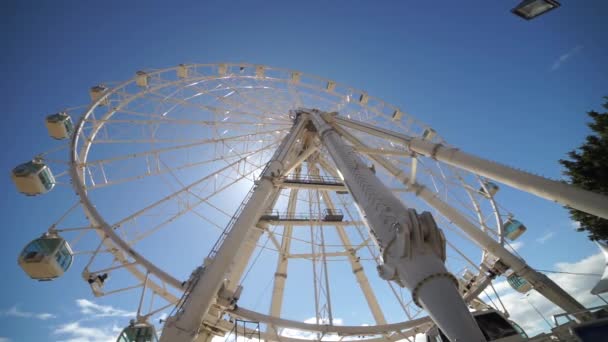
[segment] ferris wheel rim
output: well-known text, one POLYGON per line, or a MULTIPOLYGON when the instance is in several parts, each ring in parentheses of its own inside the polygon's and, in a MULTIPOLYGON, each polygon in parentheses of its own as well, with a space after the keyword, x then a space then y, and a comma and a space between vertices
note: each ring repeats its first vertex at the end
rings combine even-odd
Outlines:
MULTIPOLYGON (((81 203, 89 220, 92 220, 93 225, 104 243, 108 239, 122 251, 136 260, 138 264, 144 267, 147 271, 178 290, 183 291, 182 283, 174 277, 157 266, 135 250, 127 243, 115 233, 111 225, 107 223, 103 217, 97 210, 95 206, 89 198, 87 189, 84 183, 84 177, 79 170, 79 163, 85 163, 94 138, 85 142, 85 148, 78 153, 78 144, 85 121, 102 102, 120 89, 136 82, 135 79, 130 79, 112 88, 96 101, 91 104, 80 118, 76 127, 70 143, 70 174, 73 180, 72 184, 81 200, 81 203)), ((138 278, 142 279, 145 275, 134 267, 128 267, 129 271, 138 278)), ((150 72, 150 74, 157 74, 173 70, 177 70, 178 66, 150 72)), ((317 331, 332 332, 327 325, 318 325, 317 331)), ((196 79, 188 78, 172 82, 176 84, 190 82, 196 79)), ((347 326, 332 326, 337 334, 341 330, 337 327, 349 327, 347 326)), ((219 77, 199 77, 198 80, 211 79, 219 78, 219 77)), ((370 327, 380 327, 376 333, 381 333, 382 325, 374 325, 370 327)), ((199 65, 221 65, 219 64, 196 64, 199 65)), ((113 115, 114 110, 108 112, 109 116, 113 115)), ((394 324, 406 323, 411 321, 409 320, 394 324)), ((230 63, 229 65, 244 65, 242 64, 230 63)), ((164 295, 171 296, 165 290, 164 295)), ((281 319, 285 322, 289 322, 289 320, 281 319)), ((251 64, 244 64, 250 66, 254 66, 251 64)), ((121 262, 126 262, 122 258, 121 262)), ((296 323, 301 323, 294 321, 290 321, 296 323)), ((283 326, 288 328, 291 326, 283 326)))

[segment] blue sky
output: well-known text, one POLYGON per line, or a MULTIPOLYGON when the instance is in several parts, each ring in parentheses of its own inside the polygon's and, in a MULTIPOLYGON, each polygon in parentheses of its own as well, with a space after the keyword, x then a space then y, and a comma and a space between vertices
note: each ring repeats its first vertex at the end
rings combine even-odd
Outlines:
MULTIPOLYGON (((248 62, 288 68, 326 77, 364 90, 395 105, 435 128, 448 142, 471 153, 557 179, 562 175, 557 160, 582 142, 587 132, 585 111, 600 108, 603 96, 608 95, 608 47, 604 44, 608 25, 602 15, 608 10, 606 1, 563 1, 562 8, 528 23, 508 13, 517 1, 466 0, 445 2, 413 1, 320 1, 292 2, 278 1, 132 2, 106 1, 88 5, 81 2, 31 2, 5 1, 2 6, 0 35, 3 41, 1 90, 5 124, 0 126, 0 137, 5 148, 0 157, 0 166, 7 174, 0 181, 0 208, 5 219, 0 261, 0 268, 4 275, 3 294, 0 298, 0 337, 14 341, 59 340, 82 337, 82 341, 103 341, 81 335, 83 328, 111 330, 113 325, 124 325, 123 312, 134 311, 117 297, 95 301, 75 268, 66 277, 51 283, 37 283, 27 279, 16 264, 16 257, 25 243, 40 234, 58 216, 57 203, 66 208, 71 204, 69 191, 55 192, 43 197, 27 198, 16 193, 8 175, 13 166, 56 145, 47 135, 42 117, 60 109, 88 103, 88 88, 94 84, 131 78, 135 70, 166 67, 189 62, 248 62), (82 299, 107 306, 90 308, 82 299), (102 318, 98 312, 111 312, 102 318)), ((582 233, 575 233, 566 211, 558 205, 518 192, 505 189, 501 201, 529 227, 519 252, 538 269, 558 269, 557 263, 581 263, 598 252, 582 233)), ((575 287, 593 286, 595 277, 573 283, 575 287)))

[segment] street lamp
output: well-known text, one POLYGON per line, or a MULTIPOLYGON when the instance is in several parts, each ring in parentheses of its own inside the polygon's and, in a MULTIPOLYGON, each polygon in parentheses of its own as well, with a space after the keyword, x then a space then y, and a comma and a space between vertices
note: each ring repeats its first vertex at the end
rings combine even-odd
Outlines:
POLYGON ((511 10, 512 13, 523 18, 527 20, 531 20, 560 6, 560 2, 553 0, 523 0, 521 3, 511 10))

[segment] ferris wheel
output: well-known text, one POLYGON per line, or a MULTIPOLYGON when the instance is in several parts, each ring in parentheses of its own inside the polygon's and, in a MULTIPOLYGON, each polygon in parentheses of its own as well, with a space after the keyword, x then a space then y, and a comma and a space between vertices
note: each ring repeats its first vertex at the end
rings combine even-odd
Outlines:
POLYGON ((509 245, 527 229, 500 201, 500 183, 606 218, 608 213, 604 197, 467 154, 451 146, 434 130, 403 111, 367 93, 333 81, 289 70, 246 64, 190 64, 159 70, 140 71, 123 83, 98 85, 90 89, 91 102, 77 118, 79 108, 63 110, 45 118, 50 137, 67 142, 16 167, 11 174, 19 191, 29 196, 65 190, 77 193, 43 235, 26 245, 19 257, 19 264, 32 279, 49 280, 59 277, 73 265, 82 267, 82 278, 95 296, 124 296, 137 306, 137 317, 123 332, 118 341, 151 341, 156 338, 153 318, 167 312, 161 341, 206 341, 232 331, 235 319, 256 321, 262 339, 280 341, 358 339, 373 341, 407 339, 437 324, 448 336, 482 341, 468 308, 489 308, 478 295, 492 289, 492 280, 503 274, 517 292, 536 290, 568 312, 578 312, 583 307, 548 278, 532 269, 509 245))

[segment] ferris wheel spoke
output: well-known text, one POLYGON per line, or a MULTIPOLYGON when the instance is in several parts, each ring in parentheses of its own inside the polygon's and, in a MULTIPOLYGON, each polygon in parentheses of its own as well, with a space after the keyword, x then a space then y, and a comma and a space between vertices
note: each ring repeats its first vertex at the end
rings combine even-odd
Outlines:
POLYGON ((228 141, 237 141, 241 142, 260 141, 255 138, 256 135, 266 135, 277 131, 276 130, 264 131, 256 133, 250 133, 233 136, 200 140, 198 142, 161 148, 154 149, 142 152, 131 153, 98 160, 88 161, 88 160, 78 165, 87 166, 91 165, 95 166, 117 161, 150 156, 156 156, 165 153, 186 149, 225 142, 228 141))
POLYGON ((150 163, 147 159, 145 167, 146 172, 129 177, 122 178, 110 179, 105 175, 104 167, 103 165, 97 168, 102 171, 103 182, 99 183, 94 181, 94 177, 92 173, 90 173, 91 186, 85 187, 89 190, 92 190, 139 180, 149 177, 162 175, 170 172, 184 170, 222 161, 225 162, 229 162, 235 158, 246 158, 254 155, 259 152, 270 149, 275 144, 270 144, 260 150, 246 153, 240 156, 235 155, 221 156, 216 158, 174 166, 170 168, 161 168, 156 164, 151 163, 156 167, 150 167, 150 163))
MULTIPOLYGON (((159 162, 162 153, 167 154, 178 150, 198 147, 205 144, 197 143, 159 149, 119 156, 101 160, 97 160, 81 164, 91 184, 87 189, 94 189, 119 184, 165 173, 170 171, 170 169, 160 167, 159 162), (116 162, 130 160, 139 160, 141 163, 141 169, 146 171, 132 176, 121 178, 109 178, 105 168, 116 162)), ((246 164, 251 164, 250 157, 260 152, 271 148, 276 145, 276 140, 260 139, 268 132, 262 132, 258 134, 251 134, 240 136, 247 139, 242 142, 254 142, 257 144, 270 141, 270 143, 257 150, 240 153, 238 149, 232 148, 224 155, 211 159, 195 162, 191 162, 174 166, 172 170, 180 170, 202 166, 207 164, 211 164, 218 161, 227 161, 233 158, 245 158, 246 164)), ((236 141, 231 138, 226 138, 222 139, 213 139, 216 143, 228 141, 236 141)), ((209 140, 204 143, 211 143, 209 140)))
POLYGON ((266 115, 254 112, 243 110, 244 104, 232 102, 228 100, 224 97, 213 94, 212 91, 218 91, 229 90, 229 88, 216 88, 209 91, 201 89, 196 86, 192 86, 192 88, 198 89, 199 93, 194 96, 207 95, 226 105, 230 105, 230 108, 223 109, 213 106, 190 101, 195 97, 187 97, 183 99, 172 98, 168 98, 156 93, 150 93, 159 97, 159 101, 167 102, 171 102, 187 108, 193 108, 214 113, 224 112, 227 110, 231 113, 234 109, 236 113, 250 117, 255 120, 260 120, 264 121, 266 115))
MULTIPOLYGON (((202 218, 206 221, 211 222, 211 220, 195 211, 195 208, 204 203, 216 209, 217 207, 209 202, 209 200, 226 189, 244 179, 257 170, 253 170, 248 173, 223 186, 213 193, 205 197, 202 197, 188 190, 185 191, 198 199, 198 201, 179 211, 174 215, 161 222, 147 231, 137 236, 128 242, 130 245, 134 245, 138 242, 148 237, 174 221, 178 218, 190 212, 195 212, 196 215, 202 218)), ((231 215, 218 208, 219 212, 224 214, 230 217, 231 215)), ((186 187, 180 182, 182 189, 186 187)), ((219 225, 215 227, 222 229, 219 225)))
POLYGON ((189 184, 174 192, 151 204, 120 220, 113 225, 113 227, 117 227, 141 215, 147 211, 162 204, 175 198, 179 195, 212 178, 216 173, 227 170, 243 162, 246 158, 242 158, 225 166, 189 184))
MULTIPOLYGON (((248 97, 245 94, 246 91, 241 91, 241 88, 234 86, 234 84, 229 84, 230 82, 228 78, 222 79, 222 83, 226 85, 230 89, 230 93, 222 97, 215 97, 220 101, 227 103, 231 101, 226 99, 235 94, 240 97, 241 97, 247 101, 241 101, 237 108, 241 108, 244 103, 252 104, 257 111, 261 113, 266 113, 265 108, 261 107, 261 103, 257 99, 248 97)), ((280 115, 285 113, 276 113, 280 115)), ((274 90, 277 91, 279 90, 274 90)))
MULTIPOLYGON (((159 94, 152 93, 152 95, 156 95, 158 101, 166 102, 170 102, 181 107, 195 109, 203 112, 207 112, 215 114, 222 113, 223 117, 227 113, 231 113, 233 108, 221 108, 214 106, 191 102, 189 99, 184 99, 172 98, 168 99, 159 94)), ((261 116, 258 114, 244 111, 235 110, 234 112, 243 116, 250 117, 255 120, 260 120, 261 116)))
MULTIPOLYGON (((193 204, 189 204, 186 208, 179 211, 175 214, 153 227, 128 242, 131 246, 148 237, 187 213, 195 210, 195 208, 204 203, 214 208, 218 208, 216 206, 209 202, 209 200, 224 190, 246 178, 258 170, 254 169, 222 186, 208 196, 202 197, 192 192, 190 186, 184 186, 179 190, 170 195, 171 196, 181 193, 189 193, 199 200, 193 204)), ((134 219, 139 216, 144 215, 146 211, 162 203, 159 201, 150 206, 146 207, 143 211, 141 210, 137 213, 126 218, 115 224, 115 226, 119 226, 126 222, 134 219)), ((198 213, 194 213, 207 221, 209 221, 209 219, 198 213)), ((219 212, 230 216, 229 214, 222 210, 218 210, 219 212)), ((218 228, 223 229, 223 227, 217 226, 218 228)))
MULTIPOLYGON (((106 125, 111 124, 122 124, 145 125, 159 124, 176 125, 184 125, 191 126, 189 125, 212 126, 236 126, 242 128, 261 126, 289 126, 291 123, 274 122, 262 123, 250 121, 226 121, 200 120, 177 119, 167 118, 161 118, 157 119, 140 120, 132 119, 115 119, 97 120, 96 122, 106 125)), ((66 163, 63 161, 56 161, 61 162, 66 163)), ((86 122, 92 122, 91 120, 86 122)))

